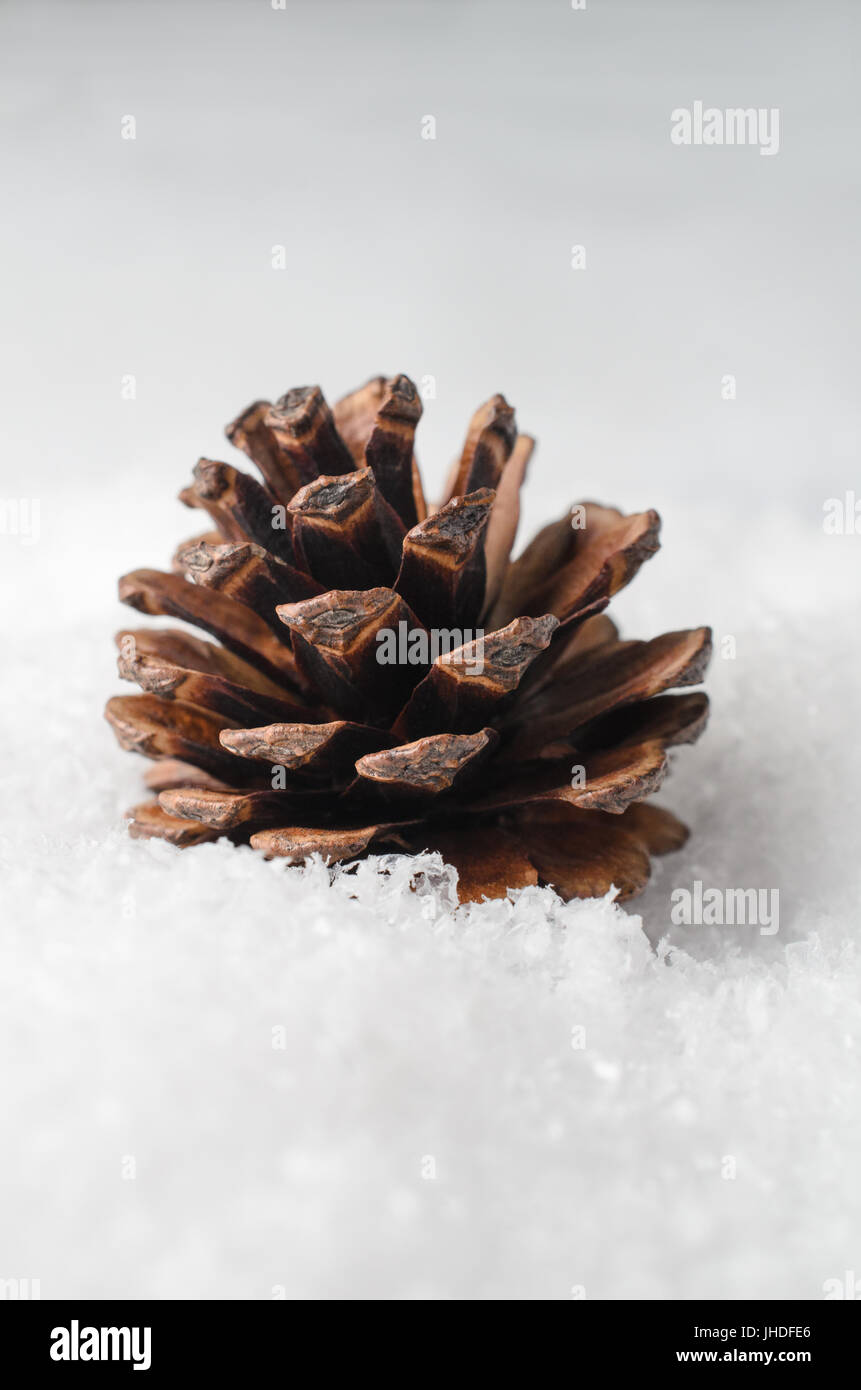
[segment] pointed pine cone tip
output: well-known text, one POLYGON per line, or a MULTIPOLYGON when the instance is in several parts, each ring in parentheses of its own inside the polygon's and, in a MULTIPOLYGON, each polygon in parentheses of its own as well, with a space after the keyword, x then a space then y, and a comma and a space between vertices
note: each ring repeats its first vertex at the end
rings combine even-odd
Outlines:
POLYGON ((549 647, 554 633, 559 626, 559 621, 552 613, 535 618, 523 617, 515 619, 504 628, 478 638, 438 657, 435 663, 443 670, 450 671, 466 668, 471 681, 486 679, 507 690, 515 690, 529 666, 549 647), (478 671, 476 663, 480 660, 483 664, 483 672, 478 671))
POLYGON ((253 848, 262 851, 267 858, 282 857, 293 863, 301 863, 315 853, 320 854, 326 862, 338 862, 352 859, 363 853, 375 841, 397 831, 411 822, 388 822, 361 826, 357 828, 348 827, 328 828, 297 826, 278 827, 257 832, 252 835, 250 842, 253 848))
POLYGON ((501 394, 496 394, 476 411, 471 419, 461 456, 454 466, 448 481, 447 495, 449 499, 469 492, 483 486, 496 487, 516 441, 517 431, 514 411, 501 394))
POLYGON ((228 788, 222 791, 206 788, 173 788, 159 793, 158 802, 169 815, 208 826, 220 832, 228 832, 242 825, 266 823, 284 815, 286 808, 282 794, 269 791, 240 792, 228 788))
POLYGON ((150 572, 143 570, 134 570, 120 577, 117 586, 118 597, 121 602, 140 611, 146 611, 142 606, 145 601, 145 576, 150 572))
POLYGON ((656 742, 613 751, 593 759, 586 764, 586 785, 570 798, 571 803, 585 809, 600 810, 615 814, 623 813, 629 805, 642 800, 659 789, 669 771, 669 757, 662 745, 656 742))
POLYGON ((249 420, 257 420, 262 410, 270 408, 271 402, 262 398, 253 401, 240 412, 225 428, 225 435, 230 441, 240 428, 244 427, 249 420))
POLYGON ((217 500, 228 488, 237 471, 233 466, 219 461, 201 457, 193 468, 194 485, 192 490, 201 498, 213 501, 217 500))
POLYGON ((143 776, 146 787, 157 793, 174 788, 184 787, 222 791, 228 790, 227 785, 200 768, 177 759, 163 758, 151 766, 143 776))
POLYGON ((364 458, 365 449, 373 428, 378 410, 386 394, 386 378, 381 375, 372 378, 361 387, 340 398, 333 407, 333 416, 336 427, 356 464, 360 464, 364 458))
POLYGON ((470 421, 461 461, 469 461, 484 431, 495 428, 511 434, 512 444, 516 433, 515 426, 515 410, 501 393, 496 393, 476 409, 470 421))
POLYGON ((232 793, 228 789, 223 792, 207 788, 191 787, 176 787, 159 791, 158 801, 163 810, 170 815, 179 819, 197 821, 204 824, 212 823, 205 816, 208 800, 214 797, 220 801, 225 797, 231 797, 232 793))
POLYGON ((632 579, 642 565, 660 549, 660 534, 662 523, 659 513, 652 508, 641 514, 630 518, 632 525, 632 534, 626 545, 621 546, 617 556, 612 557, 607 563, 611 570, 608 595, 612 596, 632 579))
POLYGON ((328 413, 327 403, 319 385, 292 387, 270 407, 265 417, 265 423, 276 427, 298 442, 315 433, 328 413))
POLYGON ((439 510, 411 529, 405 538, 405 542, 418 547, 432 547, 447 550, 455 560, 470 555, 474 549, 476 536, 487 524, 496 493, 491 488, 482 488, 461 496, 454 497, 439 510))
POLYGON ((515 408, 508 403, 503 394, 497 392, 486 404, 483 409, 482 430, 492 429, 505 437, 509 447, 513 447, 516 437, 516 421, 515 408))
POLYGON ((415 426, 423 412, 422 400, 414 383, 406 374, 399 374, 385 382, 377 414, 383 418, 402 421, 415 426))
POLYGON ((394 748, 369 754, 357 760, 355 767, 359 777, 399 791, 411 791, 437 795, 449 789, 462 772, 477 759, 486 754, 498 741, 498 736, 492 728, 487 727, 474 734, 462 735, 446 733, 428 736, 394 748))
POLYGON ((136 683, 145 691, 162 695, 168 695, 182 683, 188 672, 151 654, 141 653, 127 654, 121 651, 117 658, 117 670, 121 678, 136 683))
POLYGON ((700 684, 703 680, 713 653, 713 634, 710 625, 690 630, 680 630, 676 632, 665 634, 659 639, 653 640, 666 642, 667 646, 671 646, 674 640, 683 648, 686 659, 673 680, 673 687, 682 687, 700 684))
POLYGON ((188 543, 177 551, 177 559, 183 568, 195 582, 220 587, 226 579, 254 557, 259 558, 265 554, 262 548, 250 542, 213 543, 195 541, 188 543))
POLYGON ((147 692, 142 694, 113 696, 108 700, 104 713, 121 745, 131 751, 137 751, 151 757, 177 754, 179 745, 205 755, 216 752, 219 761, 226 763, 218 743, 218 734, 230 721, 202 707, 175 700, 166 700, 153 693, 147 692))
POLYGON ((223 730, 220 736, 221 745, 238 756, 276 762, 289 768, 299 767, 308 761, 322 748, 326 746, 345 725, 345 721, 338 720, 317 725, 296 723, 290 724, 276 724, 254 728, 223 730))
POLYGON ((165 840, 178 848, 187 848, 217 839, 220 832, 207 825, 183 818, 171 816, 156 800, 137 805, 125 813, 131 838, 140 839, 156 838, 165 840))
POLYGON ((512 695, 531 664, 547 647, 558 622, 552 614, 539 618, 517 618, 506 628, 481 639, 476 639, 438 657, 423 680, 419 682, 395 721, 394 730, 399 737, 417 739, 447 726, 463 733, 486 726, 491 717, 498 718, 500 705, 512 695))
POLYGON ((291 501, 288 510, 295 513, 323 515, 334 521, 342 523, 373 494, 374 478, 370 468, 362 468, 345 475, 322 475, 299 489, 291 501))
POLYGON ((633 802, 639 801, 656 791, 662 783, 668 770, 668 756, 661 743, 653 741, 587 755, 583 767, 584 779, 582 783, 572 781, 571 755, 553 764, 527 766, 524 771, 515 773, 491 792, 478 791, 466 809, 476 812, 561 803, 584 809, 621 813, 633 802))
POLYGON ((195 548, 209 546, 217 546, 224 543, 224 536, 219 531, 210 531, 195 536, 179 543, 174 552, 171 564, 172 569, 176 572, 182 572, 185 568, 185 556, 193 552, 195 548))
POLYGON ((224 434, 228 441, 244 450, 247 435, 251 433, 263 423, 266 414, 271 407, 271 401, 260 399, 252 402, 229 423, 224 427, 224 434))
POLYGON ((375 622, 388 608, 402 606, 402 601, 395 591, 382 587, 363 590, 334 590, 297 603, 277 605, 276 612, 282 623, 311 642, 338 648, 346 647, 368 624, 375 622))
MULTIPOLYGON (((614 508, 595 503, 586 503, 586 532, 574 532, 577 537, 586 535, 583 547, 585 560, 594 550, 596 567, 601 566, 592 582, 577 599, 578 605, 591 595, 599 592, 611 597, 631 581, 642 565, 660 549, 661 518, 656 510, 652 509, 626 516, 614 508)), ((575 549, 574 566, 576 572, 579 552, 575 549)))

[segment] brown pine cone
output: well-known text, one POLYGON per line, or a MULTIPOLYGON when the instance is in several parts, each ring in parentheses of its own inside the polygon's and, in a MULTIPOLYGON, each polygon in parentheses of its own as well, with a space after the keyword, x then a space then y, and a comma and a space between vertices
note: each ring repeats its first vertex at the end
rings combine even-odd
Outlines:
POLYGON ((668 747, 696 740, 709 713, 704 693, 663 694, 701 681, 710 655, 710 629, 674 632, 649 641, 622 641, 603 609, 658 547, 659 516, 653 511, 626 517, 612 508, 586 502, 539 532, 515 562, 509 558, 518 522, 519 494, 535 441, 517 432, 513 410, 499 394, 476 411, 440 508, 427 507, 413 450, 422 401, 404 375, 373 380, 329 409, 318 387, 292 389, 274 405, 258 400, 227 428, 227 437, 256 463, 264 483, 226 463, 200 459, 181 501, 207 512, 215 529, 180 546, 171 572, 139 569, 120 580, 120 599, 144 613, 188 621, 217 639, 209 643, 178 628, 144 628, 118 633, 120 674, 144 693, 111 698, 105 712, 122 746, 156 760, 145 781, 157 797, 130 811, 131 833, 189 846, 224 835, 295 863, 318 851, 329 862, 351 860, 372 850, 437 851, 458 869, 461 901, 505 895, 507 889, 549 883, 564 899, 604 894, 613 883, 628 898, 648 882, 651 855, 679 848, 688 832, 670 812, 644 803, 666 776, 668 747))

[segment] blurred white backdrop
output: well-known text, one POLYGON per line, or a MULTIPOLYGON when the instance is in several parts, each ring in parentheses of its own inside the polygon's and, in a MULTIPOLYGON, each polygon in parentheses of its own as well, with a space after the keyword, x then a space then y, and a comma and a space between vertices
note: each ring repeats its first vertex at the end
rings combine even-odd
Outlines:
POLYGON ((821 1296, 822 1282, 861 1261, 861 1207, 851 1154, 861 1135, 852 1048, 858 1044, 857 909, 859 536, 823 534, 823 501, 861 487, 858 448, 859 10, 849 3, 571 3, 556 0, 344 4, 333 0, 7 3, 2 8, 2 497, 40 500, 39 543, 0 534, 5 653, 4 1048, 10 1134, 0 1277, 42 1276, 44 1293, 266 1296, 274 1284, 301 1296, 564 1297, 583 1283, 591 1296, 821 1296), (691 822, 695 835, 634 908, 653 942, 668 932, 668 887, 693 880, 781 888, 781 935, 774 941, 728 931, 672 934, 685 962, 669 985, 636 916, 561 912, 546 893, 512 936, 494 908, 431 927, 408 896, 375 915, 220 845, 185 858, 125 842, 118 813, 137 796, 139 769, 115 750, 99 709, 114 688, 115 578, 134 566, 160 566, 195 523, 174 500, 198 456, 232 457, 221 430, 249 400, 317 380, 331 399, 377 372, 435 379, 420 430, 420 462, 439 484, 477 402, 501 389, 538 442, 521 537, 582 496, 662 512, 665 548, 614 607, 630 635, 710 622, 737 639, 738 659, 713 663, 714 724, 702 746, 684 756, 663 798, 691 822), (673 145, 670 112, 699 101, 718 107, 780 108, 780 151, 673 145), (555 1062, 585 1010, 603 1023, 601 1067, 585 1076, 555 1062), (270 1027, 298 1017, 292 1100, 271 1070, 270 1027), (433 1207, 415 1176, 430 1145, 452 1185, 433 1207), (139 1154, 140 1180, 122 1185, 120 1157, 139 1154), (724 1154, 741 1155, 739 1181, 720 1184, 724 1154))

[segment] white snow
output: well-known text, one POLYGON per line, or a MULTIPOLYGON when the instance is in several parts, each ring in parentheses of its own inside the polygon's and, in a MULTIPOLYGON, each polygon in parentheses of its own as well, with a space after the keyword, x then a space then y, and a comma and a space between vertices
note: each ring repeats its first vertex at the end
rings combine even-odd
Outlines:
MULTIPOLYGON (((687 816, 695 835, 682 853, 657 863, 653 886, 627 913, 606 900, 562 905, 548 889, 454 912, 449 871, 427 860, 417 895, 409 891, 409 860, 372 860, 331 884, 323 864, 293 870, 222 843, 184 852, 126 838, 119 812, 139 795, 140 761, 116 750, 99 708, 113 684, 110 605, 86 622, 17 635, 17 654, 4 679, 4 806, 0 1037, 6 1141, 0 1150, 3 1277, 40 1277, 43 1295, 417 1297, 586 1297, 821 1296, 824 1281, 857 1267, 861 1221, 857 1176, 859 1043, 857 662, 849 662, 851 539, 804 535, 787 523, 765 538, 752 526, 733 547, 733 580, 721 579, 721 525, 694 535, 679 514, 663 550, 620 603, 647 633, 662 606, 679 622, 677 578, 696 563, 696 596, 682 601, 736 635, 738 658, 713 663, 714 721, 698 747, 681 750, 661 800, 687 816), (670 891, 700 878, 706 885, 779 888, 781 932, 770 938, 751 928, 670 927, 670 891), (793 582, 792 555, 803 545, 809 565, 793 582)), ((37 585, 37 545, 9 565, 37 585)))

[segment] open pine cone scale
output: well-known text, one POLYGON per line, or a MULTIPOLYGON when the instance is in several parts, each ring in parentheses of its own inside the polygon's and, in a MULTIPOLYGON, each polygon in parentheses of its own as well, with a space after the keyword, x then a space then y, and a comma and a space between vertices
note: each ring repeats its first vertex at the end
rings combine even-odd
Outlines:
POLYGON ((125 630, 118 635, 120 674, 142 692, 110 699, 105 713, 121 745, 155 760, 146 780, 155 797, 130 811, 130 832, 188 846, 226 836, 297 864, 316 852, 332 863, 383 850, 437 850, 456 867, 462 902, 529 885, 550 884, 564 897, 600 895, 614 884, 623 898, 640 890, 649 878, 650 856, 679 848, 688 832, 668 811, 644 803, 666 776, 669 747, 695 741, 707 720, 708 702, 701 692, 663 693, 701 682, 711 652, 709 629, 673 632, 649 641, 622 641, 604 608, 658 546, 659 517, 652 511, 627 517, 612 508, 586 502, 542 530, 512 563, 520 494, 535 441, 517 432, 513 408, 498 394, 475 413, 440 507, 428 508, 413 450, 422 400, 404 375, 373 380, 329 409, 318 387, 294 389, 275 404, 256 401, 227 430, 228 438, 251 458, 264 481, 225 463, 202 458, 180 500, 207 513, 211 529, 178 547, 171 571, 137 570, 120 580, 120 599, 143 613, 183 621, 210 634, 211 642, 178 627, 125 630))

